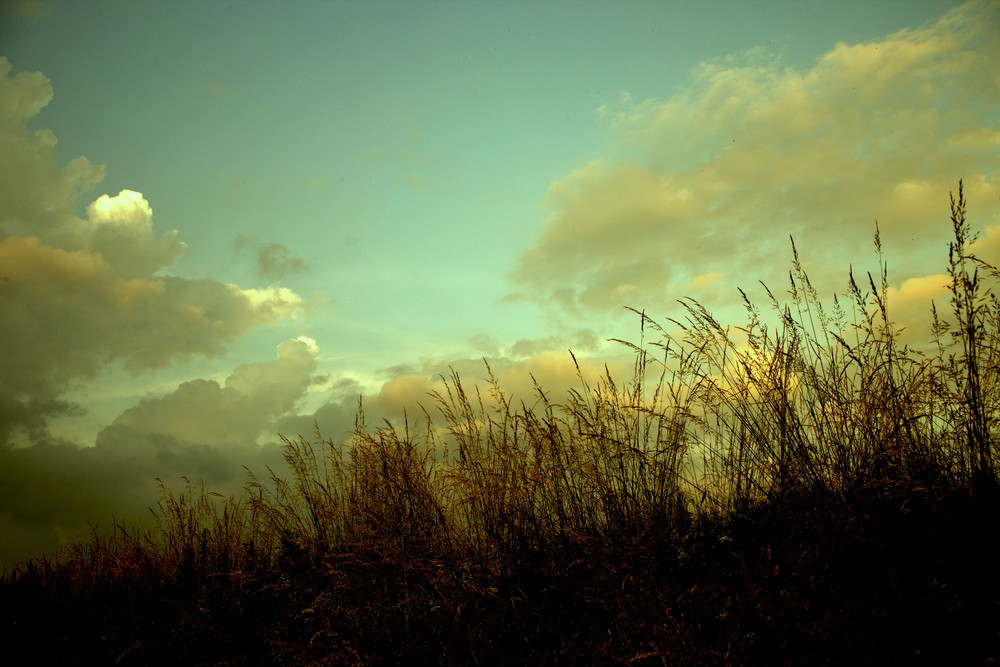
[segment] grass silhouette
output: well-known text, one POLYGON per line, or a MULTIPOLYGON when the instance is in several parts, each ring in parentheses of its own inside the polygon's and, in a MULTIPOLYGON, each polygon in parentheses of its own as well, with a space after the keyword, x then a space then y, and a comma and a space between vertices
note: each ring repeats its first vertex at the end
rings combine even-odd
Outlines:
POLYGON ((593 387, 585 381, 558 402, 537 385, 530 405, 506 394, 488 367, 486 388, 470 390, 454 372, 417 422, 369 427, 360 403, 355 433, 346 445, 322 437, 282 439, 290 475, 249 476, 242 496, 225 498, 191 484, 180 494, 163 487, 152 531, 119 526, 113 535, 75 544, 54 556, 20 564, 0 580, 5 602, 0 623, 7 646, 21 647, 40 664, 597 664, 990 664, 1000 651, 1000 572, 996 566, 1000 534, 995 438, 1000 407, 1000 305, 985 284, 998 270, 975 256, 961 181, 951 206, 954 240, 949 247, 950 305, 945 318, 932 309, 933 349, 922 353, 901 343, 887 304, 888 278, 876 229, 879 274, 850 280, 847 294, 824 307, 800 262, 793 242, 789 300, 773 297, 764 314, 744 293, 747 321, 743 327, 722 326, 698 301, 682 300, 683 314, 666 329, 639 311, 642 340, 630 345, 636 358, 634 377, 622 386, 608 374, 593 387))

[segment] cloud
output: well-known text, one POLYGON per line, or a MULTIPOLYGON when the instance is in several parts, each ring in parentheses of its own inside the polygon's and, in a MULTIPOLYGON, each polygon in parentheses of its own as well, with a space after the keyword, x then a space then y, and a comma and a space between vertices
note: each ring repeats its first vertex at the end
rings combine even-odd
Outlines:
POLYGON ((522 254, 512 276, 519 289, 511 298, 535 298, 580 318, 615 311, 626 305, 663 312, 680 296, 715 297, 719 287, 751 286, 761 277, 778 289, 786 283, 790 260, 789 235, 793 235, 812 279, 824 295, 843 289, 849 264, 873 260, 871 240, 877 218, 890 262, 890 280, 900 281, 941 271, 949 232, 947 194, 964 177, 973 224, 1000 223, 995 177, 1000 158, 1000 131, 995 110, 1000 88, 995 62, 1000 61, 999 4, 973 1, 950 12, 928 27, 901 31, 868 44, 837 44, 810 68, 796 71, 759 50, 698 65, 687 87, 670 98, 636 101, 627 96, 598 110, 615 134, 615 149, 551 184, 546 198, 547 222, 537 242, 522 254))
POLYGON ((247 290, 211 279, 189 279, 149 276, 124 278, 100 253, 87 250, 67 251, 47 245, 34 237, 9 237, 0 241, 0 296, 4 303, 4 317, 0 327, 0 346, 9 352, 0 359, 0 372, 4 373, 6 390, 16 397, 53 398, 73 381, 93 378, 108 364, 119 359, 131 371, 161 367, 197 355, 221 355, 227 344, 253 328, 295 314, 301 303, 296 294, 284 289, 247 290))
POLYGON ((931 340, 931 320, 930 313, 931 303, 935 303, 940 319, 950 321, 950 293, 948 289, 951 280, 949 275, 942 273, 904 280, 899 287, 890 287, 886 295, 886 300, 890 318, 895 321, 909 323, 912 330, 904 332, 903 340, 919 345, 931 340))
MULTIPOLYGON (((29 446, 0 448, 0 528, 9 538, 0 544, 0 566, 53 550, 73 539, 88 537, 91 523, 108 530, 113 513, 119 522, 131 523, 145 519, 158 493, 156 477, 177 489, 182 475, 223 493, 237 493, 246 479, 244 465, 266 479, 268 466, 280 475, 287 475, 275 434, 312 439, 316 423, 325 438, 346 443, 354 426, 359 396, 363 395, 369 426, 383 425, 383 418, 400 427, 406 414, 411 425, 423 424, 419 404, 429 411, 438 430, 447 427, 430 393, 445 389, 441 377, 449 378, 452 369, 459 373, 471 398, 477 384, 488 403, 487 371, 482 358, 434 359, 416 367, 404 366, 384 370, 379 377, 362 380, 344 376, 333 382, 319 408, 305 410, 305 399, 317 385, 327 386, 327 378, 316 374, 320 349, 312 339, 302 337, 280 343, 272 360, 238 365, 222 383, 211 379, 190 379, 163 396, 144 399, 123 411, 99 433, 93 448, 62 442, 44 434, 44 419, 39 419, 40 434, 29 446)), ((493 340, 498 351, 487 360, 505 392, 530 406, 538 399, 532 378, 537 380, 552 400, 563 400, 570 387, 580 388, 577 366, 565 348, 595 346, 594 333, 584 330, 565 338, 523 340, 507 346, 493 340)), ((604 364, 578 358, 583 375, 593 386, 604 371, 604 364)), ((621 378, 630 369, 628 363, 611 363, 611 371, 621 378)), ((27 415, 36 417, 41 406, 32 406, 27 415)))
POLYGON ((306 262, 292 254, 287 247, 280 243, 260 244, 253 235, 242 234, 235 239, 233 243, 234 250, 238 253, 247 247, 253 248, 257 254, 257 273, 259 277, 271 281, 277 281, 291 274, 303 273, 309 270, 309 266, 306 262))
POLYGON ((20 422, 25 428, 36 429, 38 412, 29 417, 29 405, 47 415, 64 409, 57 399, 72 383, 91 379, 116 360, 135 372, 164 366, 198 355, 221 355, 228 343, 255 328, 298 313, 302 299, 287 289, 252 290, 207 278, 187 279, 162 274, 186 249, 174 230, 156 235, 150 203, 138 191, 124 190, 115 196, 102 195, 86 206, 86 220, 75 215, 80 195, 99 181, 104 172, 80 157, 62 166, 54 153, 55 137, 49 130, 30 131, 26 123, 53 97, 49 81, 39 73, 10 74, 11 64, 0 57, 0 170, 5 174, 0 191, 0 297, 5 307, 0 327, 0 371, 5 379, 0 401, 6 407, 0 432, 11 434, 20 422))
POLYGON ((304 272, 309 268, 304 261, 292 255, 284 245, 276 243, 272 243, 261 249, 258 255, 258 270, 260 277, 277 281, 289 274, 304 272))
POLYGON ((87 249, 98 252, 119 277, 130 278, 149 276, 161 268, 170 265, 184 254, 187 245, 176 240, 177 232, 173 230, 156 237, 153 231, 152 209, 141 193, 129 190, 124 190, 114 197, 103 195, 87 206, 88 224, 80 234, 87 249))
POLYGON ((142 520, 158 496, 156 477, 176 488, 182 475, 223 493, 236 493, 246 480, 244 465, 266 476, 266 466, 281 472, 283 460, 274 435, 278 421, 294 412, 313 379, 319 349, 310 339, 295 339, 278 344, 275 359, 238 366, 222 385, 212 380, 198 379, 186 382, 164 397, 144 400, 126 410, 98 434, 94 448, 49 441, 22 448, 0 448, 0 528, 6 537, 0 548, 0 565, 53 550, 70 540, 87 536, 92 522, 107 528, 113 514, 126 524, 142 520))
MULTIPOLYGON (((254 329, 303 313, 302 298, 287 288, 245 288, 212 278, 186 278, 168 274, 169 267, 187 250, 176 231, 156 232, 151 204, 139 191, 123 190, 116 195, 103 194, 83 205, 83 195, 101 181, 104 171, 81 157, 63 165, 54 151, 56 137, 49 129, 30 130, 29 121, 53 98, 50 82, 40 73, 12 73, 11 63, 0 57, 0 205, 0 350, 0 530, 5 535, 0 562, 31 555, 84 533, 88 522, 110 519, 112 511, 140 512, 156 498, 153 477, 187 474, 196 479, 234 482, 243 473, 240 464, 281 458, 258 448, 258 440, 295 407, 311 382, 317 348, 306 339, 282 342, 275 361, 239 366, 222 386, 211 380, 192 380, 162 398, 144 401, 126 411, 100 433, 95 447, 60 441, 48 428, 50 419, 82 410, 63 398, 117 364, 136 374, 192 359, 222 355, 233 341, 254 329)), ((272 264, 295 268, 295 262, 279 253, 272 264)))
POLYGON ((39 72, 20 72, 11 77, 12 66, 5 57, 0 57, 0 161, 6 178, 0 179, 0 235, 33 236, 59 244, 68 219, 76 208, 79 195, 96 185, 104 176, 104 168, 90 164, 84 157, 76 158, 67 165, 61 165, 53 151, 57 140, 49 129, 30 131, 26 122, 51 101, 53 91, 49 80, 39 72))
POLYGON ((363 398, 363 406, 370 426, 377 426, 387 419, 398 427, 406 414, 411 424, 421 419, 420 406, 427 409, 439 427, 444 425, 432 393, 445 391, 444 380, 451 381, 452 371, 458 374, 470 398, 474 398, 476 385, 488 397, 487 380, 491 371, 502 389, 517 407, 521 401, 530 406, 538 398, 535 386, 536 380, 554 402, 566 399, 570 388, 580 389, 580 375, 593 386, 610 370, 616 381, 631 376, 633 356, 623 347, 608 361, 585 357, 579 352, 589 344, 597 348, 591 331, 581 331, 568 338, 554 337, 529 341, 523 339, 507 347, 488 337, 476 337, 496 350, 486 358, 455 357, 429 360, 418 366, 400 366, 383 370, 378 378, 364 382, 344 379, 330 392, 328 401, 312 414, 286 418, 278 430, 287 435, 311 435, 314 421, 325 436, 340 442, 353 429, 359 397, 363 398), (570 343, 581 344, 575 350, 576 362, 569 350, 570 343))
POLYGON ((172 393, 161 398, 146 400, 127 410, 97 436, 97 447, 114 446, 136 447, 139 440, 169 440, 176 443, 197 444, 221 447, 243 446, 256 443, 261 434, 272 434, 275 420, 293 410, 308 388, 315 369, 318 349, 311 341, 295 339, 283 342, 277 348, 277 357, 272 361, 240 365, 221 385, 213 380, 194 380, 182 384, 172 393))
POLYGON ((145 400, 125 411, 98 435, 96 450, 101 455, 133 461, 138 458, 147 478, 186 475, 204 480, 210 487, 236 491, 245 480, 243 464, 262 472, 265 464, 280 468, 277 447, 272 444, 262 449, 258 444, 262 438, 273 443, 277 421, 294 411, 312 381, 318 350, 309 340, 289 340, 279 345, 275 360, 241 365, 221 385, 215 381, 199 379, 183 383, 173 392, 160 398, 145 400))

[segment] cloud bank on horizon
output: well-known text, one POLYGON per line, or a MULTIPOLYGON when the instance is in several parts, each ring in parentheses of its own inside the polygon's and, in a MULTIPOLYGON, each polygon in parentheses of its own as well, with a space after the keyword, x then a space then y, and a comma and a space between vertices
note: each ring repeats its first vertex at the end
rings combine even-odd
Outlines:
MULTIPOLYGON (((601 348, 594 326, 629 305, 669 315, 674 298, 691 294, 710 306, 732 303, 736 286, 788 275, 788 234, 794 235, 811 276, 824 295, 844 286, 847 264, 869 258, 876 217, 891 264, 892 296, 902 320, 925 317, 931 298, 943 298, 948 191, 964 178, 972 223, 985 232, 977 247, 987 260, 1000 262, 1000 189, 995 182, 1000 156, 1000 32, 1000 3, 973 0, 923 28, 902 30, 876 42, 837 45, 805 71, 788 68, 761 50, 700 64, 685 88, 664 99, 634 100, 626 96, 597 110, 612 136, 608 151, 549 185, 544 225, 511 271, 511 300, 535 301, 561 322, 575 322, 576 333, 508 343, 482 335, 473 340, 509 390, 529 394, 532 374, 557 395, 577 374, 565 348, 586 354, 601 348)), ((70 390, 85 386, 111 367, 139 375, 197 358, 221 358, 239 337, 289 318, 309 318, 309 300, 284 287, 241 287, 209 277, 183 278, 169 273, 187 248, 176 232, 155 230, 152 205, 138 189, 91 196, 104 171, 81 156, 64 164, 57 158, 53 131, 29 129, 30 120, 52 99, 52 86, 41 72, 17 72, 0 60, 0 213, 0 298, 3 302, 0 411, 0 564, 34 555, 90 532, 87 524, 140 514, 155 501, 155 477, 203 479, 209 487, 235 490, 243 480, 242 464, 257 470, 281 464, 275 434, 310 434, 314 419, 328 436, 338 437, 352 426, 358 394, 365 393, 368 415, 394 417, 424 402, 450 364, 466 378, 483 376, 480 359, 436 358, 386 370, 371 382, 325 373, 319 336, 277 341, 273 359, 238 364, 225 380, 198 377, 137 401, 103 428, 93 442, 70 441, 51 432, 52 419, 87 407, 66 400, 70 390)), ((232 242, 237 254, 249 249, 262 282, 309 269, 284 246, 241 235, 232 242)), ((585 373, 599 373, 603 359, 583 359, 585 373)))

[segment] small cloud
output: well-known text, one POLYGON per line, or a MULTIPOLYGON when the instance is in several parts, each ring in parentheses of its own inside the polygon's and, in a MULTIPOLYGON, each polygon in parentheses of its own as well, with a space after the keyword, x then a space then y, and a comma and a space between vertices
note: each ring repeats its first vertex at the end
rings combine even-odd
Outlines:
POLYGON ((275 282, 289 275, 303 273, 309 270, 308 264, 291 253, 287 247, 279 243, 262 244, 256 235, 242 234, 234 238, 233 245, 236 255, 248 247, 256 252, 257 275, 270 282, 275 282))
POLYGON ((726 274, 721 271, 716 271, 697 275, 693 278, 689 286, 694 290, 699 290, 716 285, 721 277, 726 274))
POLYGON ((529 339, 520 339, 508 347, 502 350, 498 355, 518 360, 536 357, 546 352, 555 351, 560 353, 571 350, 575 353, 581 353, 586 354, 594 352, 600 347, 600 339, 592 329, 580 329, 567 336, 552 336, 529 339))
POLYGON ((499 303, 519 303, 531 300, 531 298, 527 292, 512 292, 505 295, 499 299, 499 303))
POLYGON ((302 273, 308 270, 308 265, 301 259, 292 255, 284 245, 272 242, 259 250, 257 259, 258 273, 262 278, 274 281, 278 280, 290 274, 302 273))
POLYGON ((478 352, 486 356, 493 356, 499 354, 500 350, 500 346, 497 340, 485 333, 478 333, 470 338, 469 342, 474 348, 478 352))

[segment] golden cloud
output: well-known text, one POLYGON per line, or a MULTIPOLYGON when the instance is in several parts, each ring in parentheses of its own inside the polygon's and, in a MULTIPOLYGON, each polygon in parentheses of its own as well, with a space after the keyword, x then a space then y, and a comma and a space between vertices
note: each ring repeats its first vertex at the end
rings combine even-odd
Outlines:
POLYGON ((775 286, 786 284, 790 260, 789 235, 794 236, 815 285, 826 295, 844 286, 849 264, 873 260, 870 242, 877 218, 886 252, 892 256, 890 280, 927 276, 930 261, 942 269, 949 232, 947 193, 963 177, 973 222, 998 220, 1000 207, 993 184, 1000 158, 995 109, 1000 90, 995 64, 1000 61, 1000 38, 994 29, 1000 4, 974 1, 949 12, 930 27, 898 32, 868 44, 837 44, 810 69, 796 71, 759 49, 698 66, 686 89, 668 99, 636 101, 627 96, 598 110, 615 134, 618 147, 551 185, 546 201, 549 217, 536 244, 523 253, 513 274, 520 298, 527 294, 580 316, 617 310, 626 305, 653 310, 666 309, 675 299, 724 284, 750 286, 760 278, 775 286))

